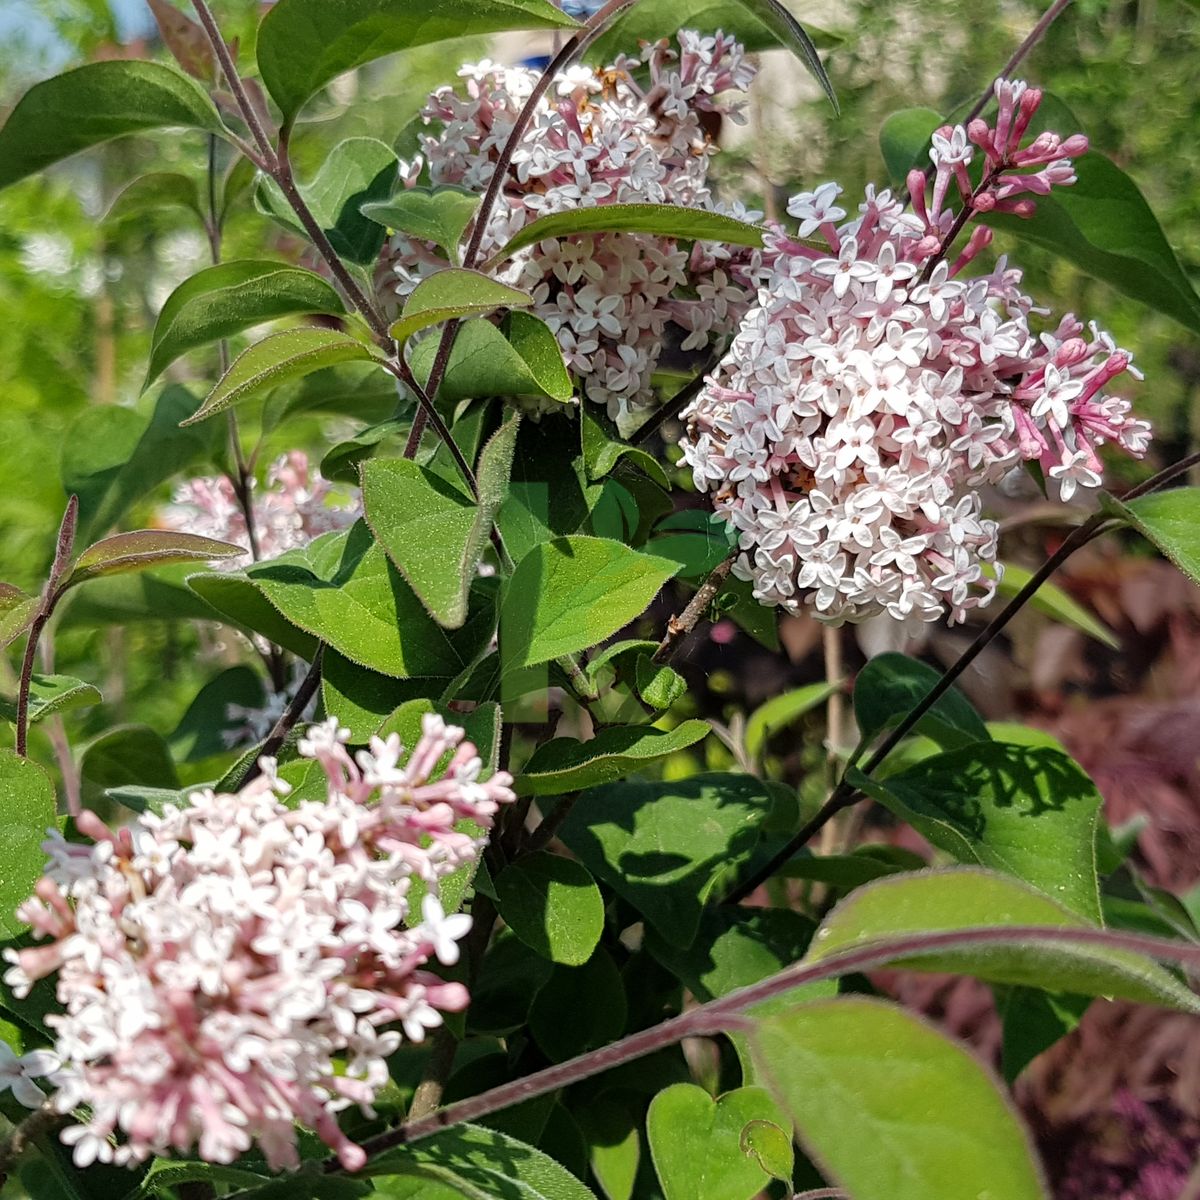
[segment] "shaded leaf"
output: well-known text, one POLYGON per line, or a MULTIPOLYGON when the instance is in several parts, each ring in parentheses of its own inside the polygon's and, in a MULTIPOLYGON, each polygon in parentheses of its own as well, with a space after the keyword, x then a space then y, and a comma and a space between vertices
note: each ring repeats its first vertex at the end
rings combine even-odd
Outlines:
POLYGON ((1030 883, 1090 921, 1100 923, 1095 844, 1102 799, 1093 782, 1073 760, 1053 748, 987 742, 928 758, 880 783, 852 771, 854 783, 909 823, 931 842, 960 861, 994 868, 1030 883))
POLYGON ((215 109, 201 87, 169 66, 133 60, 112 60, 87 64, 34 85, 19 101, 0 132, 0 189, 60 160, 117 137, 165 127, 192 127, 214 133, 225 132, 215 109))
POLYGON ((258 30, 257 57, 262 80, 290 123, 305 101, 342 73, 391 53, 451 38, 480 36, 515 29, 571 28, 577 24, 546 0, 438 0, 436 7, 416 0, 281 0, 268 13, 258 30))
POLYGON ((599 890, 586 868, 571 859, 545 852, 537 852, 523 857, 501 871, 494 881, 501 916, 516 936, 544 957, 567 966, 579 966, 587 962, 599 941, 604 925, 604 904, 599 890))
MULTIPOLYGON (((918 705, 941 678, 941 673, 921 662, 898 653, 889 652, 877 656, 870 660, 856 678, 853 696, 855 715, 865 747, 888 729, 900 723, 910 711, 918 705)), ((952 687, 916 725, 915 731, 926 735, 946 749, 989 739, 986 725, 958 690, 952 687)))
POLYGON ((182 208, 194 214, 203 222, 204 215, 198 186, 194 180, 179 173, 155 172, 137 178, 118 194, 103 218, 104 223, 117 223, 144 218, 146 214, 170 207, 182 208))
MULTIPOLYGON (((334 146, 311 181, 296 184, 302 197, 337 253, 344 259, 365 266, 373 263, 385 239, 385 229, 360 211, 366 204, 383 200, 389 195, 396 179, 397 156, 391 146, 375 138, 355 137, 341 141, 334 146)), ((265 176, 260 179, 255 198, 257 207, 285 227, 307 240, 309 236, 283 192, 273 180, 265 176)))
POLYGON ((530 1013, 529 1030, 538 1046, 551 1061, 563 1062, 618 1039, 625 1030, 628 1008, 621 976, 611 957, 603 947, 598 947, 586 964, 575 967, 557 965, 550 978, 539 991, 530 1013))
POLYGON ((723 877, 728 878, 753 852, 762 825, 769 815, 774 800, 766 784, 749 776, 729 774, 701 774, 685 780, 656 783, 628 780, 587 791, 577 800, 559 832, 562 840, 596 876, 628 901, 669 941, 684 947, 692 944, 705 902, 723 877))
POLYGON ((784 693, 771 699, 754 711, 747 720, 744 738, 746 750, 753 758, 758 758, 765 748, 767 740, 775 733, 814 709, 824 702, 840 688, 840 682, 813 684, 784 693))
POLYGON ((760 1020, 751 1036, 760 1071, 772 1081, 772 1089, 795 1123, 798 1138, 829 1179, 858 1200, 974 1200, 990 1196, 1007 1200, 1046 1200, 1047 1194, 1027 1135, 994 1079, 967 1051, 897 1006, 859 996, 811 1003, 760 1020))
POLYGON ((260 676, 247 666, 236 666, 224 670, 204 684, 190 704, 174 730, 167 739, 173 753, 182 762, 200 761, 229 751, 239 743, 230 736, 246 727, 248 712, 257 712, 263 708, 266 698, 264 683, 260 676))
POLYGON ((448 320, 480 315, 501 308, 528 307, 534 302, 528 294, 492 279, 480 272, 459 268, 448 268, 424 278, 407 297, 399 319, 391 326, 390 335, 402 344, 415 333, 448 320))
POLYGON ((556 795, 612 782, 641 767, 695 744, 708 735, 710 728, 706 721, 689 719, 668 732, 645 726, 611 726, 601 730, 590 741, 582 742, 570 737, 556 738, 538 747, 516 779, 515 790, 521 795, 556 795))
POLYGON ((353 361, 381 361, 378 355, 368 346, 343 333, 320 328, 299 328, 274 334, 244 351, 234 362, 206 399, 200 409, 182 424, 189 425, 203 420, 265 390, 326 367, 353 361))
POLYGON ((145 389, 174 361, 187 352, 271 320, 290 315, 319 313, 340 314, 345 310, 335 289, 317 274, 284 263, 246 260, 222 263, 198 272, 173 291, 161 309, 153 333, 145 389))
POLYGON ((221 572, 191 575, 187 581, 188 586, 210 609, 209 618, 215 615, 240 628, 262 635, 269 641, 310 661, 317 650, 318 640, 288 620, 270 603, 257 583, 242 573, 221 572))
POLYGON ((211 84, 215 80, 217 68, 214 53, 203 28, 167 0, 146 0, 152 13, 165 45, 182 69, 189 75, 203 82, 211 84))

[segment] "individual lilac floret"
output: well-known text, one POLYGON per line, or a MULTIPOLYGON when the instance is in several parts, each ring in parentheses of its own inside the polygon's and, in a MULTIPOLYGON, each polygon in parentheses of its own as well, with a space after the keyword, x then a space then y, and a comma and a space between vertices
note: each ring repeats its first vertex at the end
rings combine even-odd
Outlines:
MULTIPOLYGON (((253 494, 252 508, 260 558, 273 558, 288 550, 304 546, 320 534, 348 528, 362 514, 357 489, 353 489, 352 503, 340 505, 331 504, 331 486, 318 476, 314 478, 307 455, 298 450, 277 458, 268 470, 266 487, 253 494)), ((230 481, 224 477, 203 477, 186 481, 176 489, 172 502, 161 518, 165 527, 234 543, 251 549, 243 510, 230 481)), ((226 570, 239 570, 239 559, 226 560, 226 570)))
POLYGON ((80 1167, 95 1161, 130 1163, 196 1146, 207 1161, 230 1162, 257 1142, 273 1169, 298 1166, 295 1125, 312 1127, 351 1171, 362 1167, 365 1154, 338 1129, 337 1112, 355 1103, 365 1111, 388 1078, 386 1060, 403 1040, 418 1041, 469 1000, 465 988, 423 969, 432 957, 453 964, 471 918, 445 914, 435 894, 440 878, 477 858, 499 805, 514 799, 506 772, 481 781, 482 761, 461 730, 430 714, 410 756, 394 734, 351 757, 336 719, 309 729, 299 752, 320 764, 328 782, 328 799, 286 807, 274 760, 262 759, 263 774, 236 794, 194 793, 183 808, 170 806, 114 833, 87 811, 77 821, 93 845, 68 843, 52 831, 48 872, 18 913, 47 944, 4 954, 13 965, 4 980, 22 997, 35 980, 54 974, 62 1013, 46 1018, 56 1035, 55 1107, 65 1114, 86 1106, 89 1115, 62 1132, 80 1167), (414 877, 428 885, 420 922, 408 927, 410 886, 414 877), (479 832, 461 831, 467 819, 479 832))
POLYGON ((954 237, 972 214, 1002 207, 1028 215, 1032 201, 1012 197, 1074 180, 1066 155, 1086 149, 1086 139, 1042 135, 1025 151, 1017 147, 1041 94, 1018 83, 1003 82, 997 127, 944 128, 934 138, 932 195, 920 170, 909 176, 912 209, 870 187, 853 220, 845 221, 834 183, 793 199, 787 211, 801 222, 801 237, 819 232, 828 249, 769 233, 758 295, 727 356, 688 411, 684 453, 698 489, 712 493, 717 511, 735 527, 742 552, 733 569, 761 601, 838 623, 888 613, 898 619, 959 620, 994 594, 997 525, 983 517, 979 488, 997 482, 1023 461, 1036 462, 1064 500, 1102 480, 1098 447, 1110 442, 1139 457, 1149 442, 1149 424, 1131 417, 1129 402, 1104 390, 1132 361, 1108 335, 1068 314, 1050 331, 1035 333, 1029 318, 1040 311, 1019 288, 1021 273, 1001 259, 988 273, 962 279, 961 272, 992 239, 989 228, 976 229, 957 259, 948 257, 954 237), (973 190, 966 169, 976 146, 986 148, 983 182, 973 190), (960 190, 958 212, 945 205, 952 183, 960 190))
MULTIPOLYGON (((707 178, 714 147, 706 126, 714 112, 737 117, 736 108, 717 97, 744 92, 755 74, 740 45, 719 33, 713 38, 683 30, 675 52, 665 40, 646 47, 640 59, 622 59, 604 70, 572 65, 555 78, 514 155, 511 173, 481 241, 485 259, 537 217, 577 208, 620 203, 657 203, 717 210, 707 178), (647 87, 634 77, 645 65, 650 73, 647 87)), ((746 272, 758 253, 707 242, 688 247, 675 240, 639 234, 603 233, 547 240, 516 255, 499 277, 535 296, 533 311, 553 328, 569 365, 582 380, 587 399, 603 405, 623 429, 637 423, 630 416, 655 400, 650 381, 666 345, 698 353, 731 334, 753 299, 746 272)), ((537 81, 538 72, 485 62, 461 69, 467 95, 447 86, 435 91, 422 115, 437 131, 421 139, 433 185, 459 185, 482 195, 518 115, 537 81)), ((394 237, 384 256, 395 292, 404 297, 427 275, 448 265, 434 245, 402 234, 394 237)), ((410 185, 421 175, 422 160, 401 169, 410 185)), ((756 220, 760 214, 733 213, 756 220)))

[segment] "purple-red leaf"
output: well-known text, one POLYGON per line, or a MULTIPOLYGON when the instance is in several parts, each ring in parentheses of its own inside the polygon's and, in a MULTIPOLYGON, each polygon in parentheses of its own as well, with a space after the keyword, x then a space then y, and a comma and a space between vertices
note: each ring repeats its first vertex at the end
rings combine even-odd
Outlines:
POLYGON ((94 544, 81 554, 64 584, 64 589, 92 578, 178 563, 201 562, 243 556, 248 552, 240 546, 195 535, 165 530, 141 530, 114 535, 94 544))

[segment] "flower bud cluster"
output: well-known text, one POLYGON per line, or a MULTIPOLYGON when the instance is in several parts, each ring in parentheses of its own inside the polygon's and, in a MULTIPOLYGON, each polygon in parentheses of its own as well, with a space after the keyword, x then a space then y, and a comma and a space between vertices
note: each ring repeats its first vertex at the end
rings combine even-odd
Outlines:
MULTIPOLYGON (((744 91, 755 74, 738 44, 720 34, 708 38, 683 30, 675 53, 665 41, 646 47, 640 59, 623 58, 604 70, 574 65, 556 76, 515 152, 511 172, 482 239, 482 253, 488 258, 535 218, 580 207, 643 202, 718 210, 707 183, 713 146, 705 125, 713 113, 738 114, 717 96, 744 91)), ((746 271, 756 254, 706 242, 687 248, 672 239, 639 234, 599 233, 544 241, 516 255, 498 277, 534 295, 533 312, 551 326, 586 395, 626 429, 631 413, 652 403, 651 378, 666 346, 699 353, 734 329, 753 299, 746 271)), ((492 178, 497 160, 539 75, 533 71, 485 62, 461 69, 466 95, 448 86, 435 91, 423 113, 424 122, 441 128, 421 140, 431 182, 483 193, 492 178)), ((433 245, 400 233, 384 252, 400 297, 446 262, 433 245)), ((425 163, 420 160, 401 169, 414 184, 425 163)))
POLYGON ((799 238, 819 233, 827 250, 778 232, 769 236, 757 299, 726 357, 689 410, 684 452, 698 489, 713 493, 716 509, 736 528, 742 552, 734 568, 762 601, 839 623, 886 612, 896 618, 960 620, 994 593, 997 526, 981 515, 980 487, 997 482, 1023 461, 1036 462, 1064 499, 1101 482, 1100 446, 1110 442, 1139 457, 1149 441, 1149 425, 1130 416, 1130 404, 1104 390, 1132 361, 1106 334, 1069 315, 1040 335, 1031 324, 1035 303, 1020 290, 1021 273, 1000 259, 993 269, 966 279, 961 273, 990 240, 990 230, 978 229, 955 260, 948 257, 951 242, 971 213, 1013 205, 1012 196, 1074 179, 1064 155, 1085 148, 1083 139, 1042 135, 1024 152, 1017 145, 1041 95, 1021 84, 1002 83, 998 125, 942 130, 933 141, 933 196, 926 199, 922 172, 911 178, 912 209, 873 187, 849 222, 834 183, 794 198, 787 211, 800 221, 799 238), (985 177, 976 190, 965 173, 976 146, 986 155, 985 177), (957 214, 945 206, 947 190, 957 179, 963 204, 957 214))
POLYGON ((386 1061, 405 1037, 414 1042, 468 1002, 466 989, 423 969, 432 957, 452 965, 471 918, 444 914, 436 892, 441 877, 477 859, 499 804, 512 800, 511 777, 501 771, 481 782, 482 761, 461 730, 430 714, 407 761, 397 734, 351 756, 336 719, 310 728, 298 747, 324 773, 327 796, 289 806, 273 760, 262 759, 262 775, 233 795, 203 791, 114 832, 90 812, 77 821, 93 845, 69 843, 52 830, 48 873, 18 914, 46 944, 6 953, 8 985, 22 997, 37 980, 54 974, 62 1013, 46 1018, 56 1035, 55 1107, 65 1114, 86 1106, 87 1116, 62 1133, 80 1167, 98 1161, 128 1163, 195 1146, 207 1161, 230 1162, 257 1142, 273 1169, 297 1166, 296 1123, 313 1128, 350 1170, 363 1166, 364 1154, 337 1126, 337 1113, 352 1104, 368 1108, 388 1077, 386 1061), (410 923, 410 890, 415 879, 426 886, 421 920, 410 923))
MULTIPOLYGON (((331 504, 332 486, 312 471, 306 453, 296 450, 278 458, 268 469, 266 488, 252 493, 251 504, 260 558, 273 558, 286 551, 307 545, 312 539, 324 533, 350 527, 361 513, 354 488, 355 502, 348 505, 331 504)), ((244 511, 229 479, 223 476, 197 478, 186 481, 176 489, 172 503, 164 512, 161 519, 166 527, 241 545, 249 552, 251 547, 244 511)), ((238 560, 225 560, 225 570, 238 570, 238 560)))

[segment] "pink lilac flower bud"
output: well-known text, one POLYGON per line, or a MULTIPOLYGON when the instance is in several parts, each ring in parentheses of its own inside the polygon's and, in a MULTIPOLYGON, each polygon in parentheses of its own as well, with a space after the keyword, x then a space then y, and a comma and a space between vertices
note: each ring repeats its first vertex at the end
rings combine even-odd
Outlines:
MULTIPOLYGON (((640 60, 625 59, 602 70, 577 65, 561 72, 536 110, 481 244, 486 259, 535 218, 576 208, 619 203, 657 203, 724 211, 753 221, 762 215, 716 204, 708 186, 709 163, 714 150, 703 116, 717 112, 737 119, 737 108, 719 96, 745 91, 755 74, 740 45, 721 34, 709 38, 683 30, 675 53, 665 40, 646 47, 640 60), (632 72, 647 66, 649 85, 641 85, 632 72)), ((533 313, 549 323, 588 400, 603 405, 624 430, 636 425, 635 414, 654 402, 651 379, 667 346, 698 355, 733 331, 752 300, 747 273, 758 253, 707 242, 687 249, 674 239, 636 234, 600 233, 544 241, 504 263, 498 277, 534 295, 533 313)), ((510 131, 537 78, 536 72, 484 62, 461 69, 466 95, 446 86, 433 93, 422 117, 435 131, 422 138, 431 183, 484 192, 510 131)), ((401 234, 384 251, 385 280, 400 298, 447 261, 432 244, 401 234)))
MULTIPOLYGON (((334 489, 322 478, 313 474, 306 454, 295 450, 275 460, 268 470, 266 487, 253 493, 252 507, 259 550, 262 558, 273 558, 286 551, 308 544, 315 536, 349 527, 362 514, 358 488, 345 489, 350 495, 335 504, 334 489)), ((239 544, 251 549, 244 513, 231 483, 226 477, 205 477, 186 481, 176 489, 172 502, 160 517, 165 527, 239 544)), ((238 570, 242 564, 237 560, 226 560, 225 570, 238 570)))
MULTIPOLYGON (((756 306, 747 316, 725 359, 689 409, 683 449, 697 488, 712 494, 716 510, 735 527, 742 552, 733 569, 761 601, 796 611, 806 607, 829 622, 860 621, 885 611, 896 619, 962 619, 994 594, 997 525, 982 516, 981 487, 998 482, 1023 460, 1036 462, 1064 500, 1101 482, 1100 446, 1110 443, 1137 457, 1145 452, 1151 429, 1130 415, 1130 403, 1103 390, 1132 363, 1095 325, 1086 339, 1080 322, 1068 315, 1053 332, 1036 332, 1030 318, 1040 311, 1020 289, 1021 273, 1001 259, 990 272, 968 280, 959 274, 991 240, 991 230, 979 228, 953 263, 946 256, 963 221, 943 203, 970 153, 964 131, 947 129, 935 135, 936 178, 931 202, 921 172, 911 174, 912 211, 871 188, 855 219, 827 230, 818 214, 829 212, 839 190, 831 184, 793 200, 788 211, 825 236, 827 254, 778 233, 768 234, 756 306)), ((985 137, 976 130, 971 140, 1011 156, 1041 94, 1014 83, 999 89, 1002 121, 985 137)), ((960 184, 960 204, 973 202, 960 184)))
POLYGON ((471 918, 445 914, 435 892, 440 878, 477 859, 498 807, 514 798, 506 772, 484 779, 479 755, 458 729, 429 714, 410 756, 394 734, 351 757, 336 719, 310 728, 299 749, 325 771, 329 795, 288 807, 274 760, 261 759, 262 775, 234 795, 202 791, 115 832, 89 811, 77 823, 93 845, 68 843, 52 830, 48 872, 18 912, 45 945, 6 953, 6 983, 23 997, 37 979, 53 975, 62 1012, 46 1018, 56 1037, 53 1104, 62 1113, 88 1110, 61 1134, 81 1168, 95 1161, 131 1164, 176 1150, 227 1164, 256 1143, 274 1170, 298 1166, 295 1125, 313 1128, 351 1171, 364 1165, 364 1152, 339 1130, 337 1114, 353 1104, 369 1113, 373 1098, 389 1077, 386 1061, 405 1038, 415 1042, 468 1002, 466 989, 425 969, 433 957, 452 964, 471 918), (409 896, 414 878, 427 885, 421 922, 410 922, 409 896))

